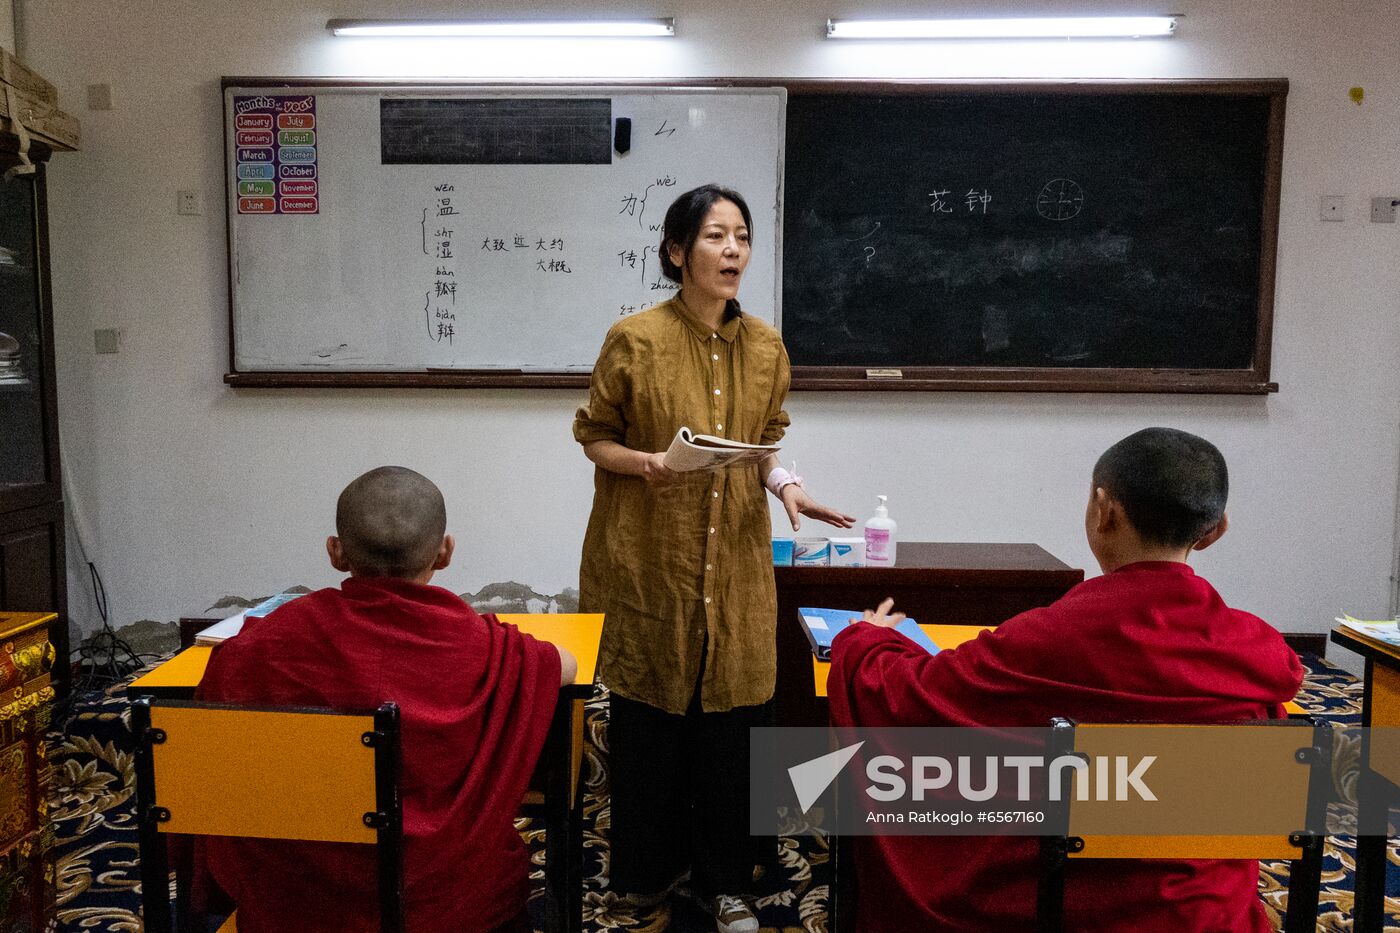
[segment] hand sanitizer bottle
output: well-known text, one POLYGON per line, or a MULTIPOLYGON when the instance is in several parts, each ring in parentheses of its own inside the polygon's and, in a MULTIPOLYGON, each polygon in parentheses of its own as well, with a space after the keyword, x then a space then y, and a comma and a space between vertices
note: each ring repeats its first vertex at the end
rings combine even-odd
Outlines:
POLYGON ((888 517, 887 496, 881 495, 877 497, 879 503, 874 516, 865 523, 864 535, 866 544, 866 565, 873 567, 891 567, 895 565, 897 523, 888 517))

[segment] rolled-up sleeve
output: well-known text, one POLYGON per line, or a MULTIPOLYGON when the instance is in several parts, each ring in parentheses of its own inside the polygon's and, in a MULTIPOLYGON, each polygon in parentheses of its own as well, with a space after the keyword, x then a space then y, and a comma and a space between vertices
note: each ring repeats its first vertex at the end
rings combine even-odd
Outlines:
POLYGON ((609 332, 592 371, 588 404, 577 409, 573 426, 573 435, 577 442, 584 445, 606 439, 623 444, 626 431, 626 422, 624 414, 632 355, 629 340, 615 325, 609 332))
POLYGON ((771 398, 766 422, 761 437, 761 444, 773 444, 782 439, 791 419, 784 409, 785 401, 790 382, 790 362, 784 346, 779 343, 771 398))

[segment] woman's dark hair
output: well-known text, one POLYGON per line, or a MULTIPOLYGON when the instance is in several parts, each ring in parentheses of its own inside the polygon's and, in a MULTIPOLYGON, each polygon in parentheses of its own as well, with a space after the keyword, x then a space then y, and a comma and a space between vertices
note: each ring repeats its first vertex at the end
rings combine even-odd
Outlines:
MULTIPOLYGON (((669 251, 672 245, 679 246, 682 256, 687 259, 709 211, 717 202, 726 200, 736 204, 752 237, 753 226, 750 211, 743 197, 733 190, 713 184, 707 184, 681 194, 669 207, 664 219, 659 254, 663 274, 673 282, 682 283, 682 269, 671 261, 669 251)), ((725 321, 740 315, 740 304, 735 298, 726 302, 725 321)))

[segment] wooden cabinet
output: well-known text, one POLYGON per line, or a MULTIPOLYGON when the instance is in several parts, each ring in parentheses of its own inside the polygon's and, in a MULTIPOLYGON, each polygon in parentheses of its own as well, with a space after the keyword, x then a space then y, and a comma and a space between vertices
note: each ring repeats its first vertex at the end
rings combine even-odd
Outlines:
POLYGON ((57 619, 54 613, 0 613, 0 930, 18 933, 39 933, 46 930, 54 912, 53 829, 47 818, 47 797, 51 772, 44 736, 49 724, 49 708, 54 695, 51 674, 56 654, 48 638, 49 626, 57 619))
MULTIPOLYGON (((46 637, 63 663, 54 667, 55 686, 66 691, 68 647, 64 534, 50 288, 45 161, 51 152, 37 142, 28 150, 36 170, 0 180, 0 439, 0 589, 0 612, 42 612, 54 614, 46 637)), ((0 173, 19 162, 14 136, 0 132, 0 173)))

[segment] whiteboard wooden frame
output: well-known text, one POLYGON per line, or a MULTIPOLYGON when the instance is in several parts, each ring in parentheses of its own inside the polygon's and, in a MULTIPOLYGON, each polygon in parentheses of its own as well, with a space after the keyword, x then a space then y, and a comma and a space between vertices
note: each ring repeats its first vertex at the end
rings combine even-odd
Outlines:
MULTIPOLYGON (((509 368, 436 367, 430 363, 421 368, 385 369, 290 368, 239 369, 240 350, 233 266, 235 251, 236 219, 231 196, 231 140, 224 136, 226 233, 230 268, 228 369, 223 382, 236 387, 480 388, 497 387, 574 388, 587 386, 590 377, 586 366, 509 368)), ((221 98, 225 109, 223 127, 228 133, 230 89, 274 92, 284 89, 382 93, 388 97, 405 94, 442 92, 447 95, 476 91, 526 96, 556 91, 570 96, 589 93, 621 95, 673 91, 680 92, 735 91, 750 94, 782 87, 780 82, 681 80, 650 81, 608 80, 485 81, 472 79, 361 79, 228 76, 221 80, 221 98)), ((774 264, 771 303, 773 325, 781 328, 781 200, 782 128, 779 122, 776 205, 754 201, 756 218, 761 210, 776 211, 772 234, 774 264)), ((598 346, 602 343, 604 327, 598 333, 598 346)), ((766 292, 757 300, 769 302, 766 292)))

